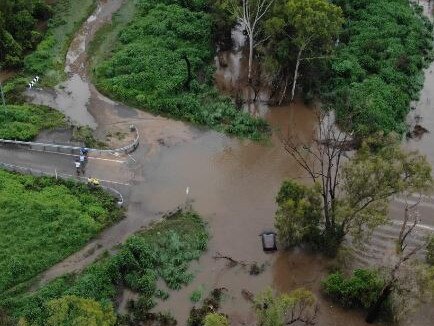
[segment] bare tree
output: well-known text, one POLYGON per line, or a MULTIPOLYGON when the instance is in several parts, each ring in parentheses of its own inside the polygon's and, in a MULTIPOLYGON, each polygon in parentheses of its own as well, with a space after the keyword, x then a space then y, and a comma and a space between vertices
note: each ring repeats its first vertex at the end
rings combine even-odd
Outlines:
POLYGON ((352 139, 351 134, 343 132, 336 127, 333 115, 321 111, 317 113, 317 127, 311 140, 305 141, 301 140, 297 135, 290 135, 281 139, 285 149, 292 157, 307 173, 314 183, 320 184, 323 201, 323 210, 326 228, 331 228, 335 222, 333 218, 336 204, 337 194, 338 187, 340 183, 340 173, 344 155, 351 147, 352 139))
POLYGON ((408 237, 416 228, 420 221, 419 211, 417 209, 421 201, 422 194, 418 194, 417 200, 413 203, 409 202, 410 193, 405 196, 404 216, 399 235, 397 241, 397 253, 403 253, 407 247, 407 243, 406 241, 408 237))
POLYGON ((254 48, 261 43, 265 41, 268 37, 263 35, 262 23, 263 19, 275 0, 228 0, 228 7, 232 14, 235 15, 240 24, 245 28, 247 34, 249 47, 248 72, 248 79, 249 85, 252 81, 252 74, 253 56, 254 48), (258 39, 262 34, 263 38, 258 40, 258 39))

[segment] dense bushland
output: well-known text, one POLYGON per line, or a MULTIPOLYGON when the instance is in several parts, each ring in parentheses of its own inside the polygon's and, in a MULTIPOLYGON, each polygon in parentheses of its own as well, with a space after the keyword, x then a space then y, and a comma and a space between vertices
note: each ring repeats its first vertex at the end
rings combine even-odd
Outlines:
POLYGON ((184 6, 182 1, 157 4, 151 1, 139 0, 137 13, 128 26, 119 34, 119 42, 111 58, 97 65, 95 75, 96 85, 105 93, 120 100, 156 113, 186 120, 196 124, 202 124, 230 134, 258 139, 262 137, 267 128, 265 122, 238 111, 229 99, 218 94, 212 83, 213 75, 212 21, 210 14, 201 10, 206 7, 207 1, 196 1, 184 6))
POLYGON ((197 214, 190 212, 179 212, 147 230, 131 237, 127 241, 114 256, 107 256, 89 267, 79 275, 68 275, 55 280, 36 291, 29 293, 26 285, 6 293, 0 294, 0 307, 9 312, 12 317, 24 317, 33 324, 40 325, 45 325, 49 314, 47 303, 51 300, 70 295, 91 299, 104 303, 114 302, 120 288, 124 286, 138 292, 140 296, 138 301, 129 305, 133 315, 120 317, 119 323, 138 324, 138 321, 147 316, 147 312, 156 304, 155 298, 167 298, 168 294, 158 289, 157 282, 161 278, 170 289, 178 289, 194 277, 188 269, 189 261, 200 258, 201 252, 207 248, 208 235, 205 225, 197 214))
POLYGON ((388 132, 393 131, 401 133, 405 130, 405 117, 409 110, 410 101, 416 99, 423 84, 423 69, 429 60, 432 46, 432 27, 428 20, 423 17, 419 9, 407 0, 335 0, 334 2, 343 8, 347 21, 345 28, 339 39, 339 45, 331 62, 331 79, 327 84, 325 97, 329 100, 331 108, 335 109, 339 119, 345 123, 359 135, 363 136, 378 131, 388 132))
POLYGON ((37 27, 37 21, 42 22, 47 20, 51 14, 51 8, 42 0, 2 0, 0 4, 0 68, 14 68, 22 66, 24 56, 28 51, 33 50, 37 43, 41 41, 42 37, 41 29, 37 27))
POLYGON ((1 106, 0 119, 0 138, 7 139, 11 139, 27 141, 35 138, 42 129, 45 129, 57 127, 65 125, 65 118, 63 114, 53 109, 43 106, 27 104, 21 105, 7 105, 5 109, 1 106))
POLYGON ((106 226, 120 219, 122 215, 122 210, 117 208, 116 201, 113 197, 101 189, 90 189, 85 185, 70 181, 64 181, 46 177, 36 177, 11 173, 0 170, 0 246, 1 250, 0 255, 0 291, 4 291, 19 283, 27 280, 77 250, 106 226))

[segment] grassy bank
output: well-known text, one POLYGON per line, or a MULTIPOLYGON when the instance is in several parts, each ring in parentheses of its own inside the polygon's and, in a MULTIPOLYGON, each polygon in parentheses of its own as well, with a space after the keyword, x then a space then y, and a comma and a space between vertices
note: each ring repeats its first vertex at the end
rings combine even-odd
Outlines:
POLYGON ((11 173, 0 170, 0 271, 0 293, 31 278, 77 250, 105 227, 121 218, 123 211, 116 206, 116 201, 112 196, 101 190, 91 190, 86 185, 44 177, 36 177, 11 173))
POLYGON ((68 275, 57 279, 36 291, 29 293, 26 285, 6 293, 0 294, 0 307, 4 309, 15 318, 24 317, 33 325, 45 325, 47 317, 47 301, 67 295, 74 295, 102 302, 115 302, 120 289, 125 287, 140 293, 140 298, 135 304, 130 305, 132 314, 118 318, 118 323, 125 326, 129 320, 131 325, 137 325, 139 319, 143 317, 155 303, 156 298, 167 298, 168 294, 158 288, 157 283, 162 279, 170 289, 177 289, 191 280, 193 276, 188 270, 189 262, 200 257, 207 244, 208 234, 205 225, 197 214, 189 212, 180 212, 156 224, 151 228, 129 238, 114 256, 106 256, 100 261, 90 266, 79 275, 68 275))
POLYGON ((5 110, 1 106, 0 119, 0 138, 5 139, 11 139, 27 141, 34 139, 42 129, 48 129, 63 126, 66 124, 64 115, 56 110, 43 106, 27 104, 21 105, 7 105, 5 110))
POLYGON ((213 84, 213 69, 212 22, 211 16, 205 12, 208 0, 198 1, 188 7, 183 6, 183 1, 154 1, 138 0, 136 12, 127 26, 121 14, 114 22, 112 26, 105 27, 97 36, 95 45, 90 46, 97 55, 107 51, 97 49, 111 49, 110 57, 95 64, 93 76, 96 86, 107 95, 134 106, 145 109, 157 114, 161 114, 201 125, 205 125, 220 131, 239 136, 257 139, 262 138, 267 129, 265 122, 237 110, 229 98, 219 95, 213 84), (117 40, 113 46, 113 40, 117 40), (118 33, 118 37, 113 37, 118 33))
POLYGON ((24 68, 27 73, 36 74, 44 77, 40 81, 46 85, 53 86, 63 79, 65 75, 64 68, 65 57, 71 41, 74 35, 83 23, 96 7, 96 0, 58 0, 52 5, 53 15, 48 23, 48 27, 43 39, 39 44, 34 52, 28 55, 24 60, 24 68))
POLYGON ((420 8, 411 5, 409 0, 365 0, 361 1, 337 0, 335 2, 343 8, 347 21, 344 31, 340 37, 340 42, 335 55, 332 59, 331 66, 331 79, 327 85, 326 97, 329 101, 331 108, 336 110, 339 119, 359 135, 364 136, 379 131, 389 132, 394 131, 401 133, 405 130, 405 118, 409 110, 410 101, 416 99, 423 85, 423 69, 431 61, 432 35, 432 26, 422 15, 420 8))

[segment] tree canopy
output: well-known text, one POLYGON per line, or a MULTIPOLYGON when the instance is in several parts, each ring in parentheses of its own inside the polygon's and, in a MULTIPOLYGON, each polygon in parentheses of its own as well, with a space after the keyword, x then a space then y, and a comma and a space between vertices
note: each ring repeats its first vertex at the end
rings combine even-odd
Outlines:
POLYGON ((36 29, 36 22, 39 20, 47 20, 51 13, 49 6, 42 0, 2 0, 0 6, 0 68, 21 66, 23 57, 28 51, 33 49, 42 37, 41 33, 36 29))

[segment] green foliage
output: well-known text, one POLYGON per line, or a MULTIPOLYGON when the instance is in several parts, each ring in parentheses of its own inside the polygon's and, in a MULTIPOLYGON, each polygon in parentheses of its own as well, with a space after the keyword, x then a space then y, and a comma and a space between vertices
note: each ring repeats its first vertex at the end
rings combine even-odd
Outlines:
POLYGON ((303 242, 316 242, 320 233, 319 223, 321 219, 321 199, 320 194, 317 189, 304 186, 292 181, 284 181, 278 194, 276 199, 278 206, 275 218, 276 220, 275 225, 278 231, 279 239, 284 247, 290 247, 298 245, 303 242))
POLYGON ((405 117, 409 109, 410 101, 416 99, 423 84, 423 77, 422 70, 429 61, 432 44, 432 25, 406 0, 386 0, 360 1, 336 0, 335 2, 343 8, 347 18, 345 29, 340 38, 340 44, 331 62, 331 79, 324 90, 325 96, 330 102, 331 108, 335 109, 341 122, 361 136, 365 136, 378 131, 402 133, 405 129, 405 117))
POLYGON ((116 201, 112 196, 100 189, 90 189, 85 185, 69 181, 58 180, 51 178, 15 174, 0 170, 0 245, 2 249, 0 253, 0 292, 1 292, 31 278, 53 264, 76 251, 106 226, 121 218, 123 212, 116 206, 116 201))
POLYGON ((5 139, 12 139, 26 141, 34 139, 38 134, 42 130, 61 126, 65 124, 65 118, 61 113, 53 109, 43 106, 27 104, 21 105, 6 105, 6 113, 2 107, 0 107, 0 138, 5 139))
POLYGON ((350 161, 345 164, 342 171, 342 189, 346 196, 340 200, 336 210, 337 220, 351 233, 356 239, 363 235, 366 228, 372 229, 387 222, 389 196, 400 193, 421 193, 428 192, 433 187, 433 180, 431 176, 431 166, 424 155, 414 152, 403 151, 398 137, 394 134, 384 135, 378 134, 374 137, 368 138, 350 161))
POLYGON ((60 298, 49 301, 47 304, 49 316, 47 322, 47 326, 56 326, 60 325, 65 326, 114 326, 116 322, 116 317, 111 304, 102 304, 93 300, 68 295, 60 298))
POLYGON ((39 21, 43 21, 48 19, 51 13, 49 6, 42 0, 2 0, 0 7, 0 68, 8 68, 21 66, 23 57, 28 51, 32 50, 41 39, 41 34, 35 25, 39 21))
POLYGON ((293 324, 296 320, 304 320, 307 325, 310 319, 312 321, 315 314, 316 299, 312 292, 302 288, 290 292, 279 295, 275 295, 271 289, 267 289, 255 297, 254 303, 254 307, 257 315, 258 325, 263 326, 281 326, 293 324))
POLYGON ((66 54, 72 38, 74 34, 79 28, 84 20, 88 17, 95 7, 96 2, 93 0, 58 0, 52 6, 53 16, 48 23, 48 28, 43 39, 38 45, 34 52, 25 57, 24 62, 24 67, 26 72, 39 75, 44 77, 41 81, 45 84, 50 85, 54 85, 60 81, 64 76, 64 63, 66 54))
POLYGON ((204 321, 204 326, 229 326, 229 323, 227 317, 221 314, 217 313, 210 313, 206 315, 204 321))
POLYGON ((204 290, 202 286, 200 286, 200 287, 193 291, 190 296, 190 300, 194 303, 196 303, 200 301, 202 297, 203 292, 204 290))
POLYGON ((341 8, 325 0, 310 0, 306 1, 288 0, 280 0, 274 2, 271 13, 265 23, 265 33, 269 38, 261 49, 263 56, 263 64, 267 73, 275 79, 274 84, 283 88, 286 79, 292 81, 296 68, 305 93, 309 92, 325 79, 326 64, 328 56, 332 55, 334 48, 334 43, 342 27, 343 21, 341 8))
POLYGON ((434 266, 434 236, 431 236, 428 240, 426 258, 426 260, 429 265, 434 266))
POLYGON ((138 3, 139 9, 129 25, 121 31, 118 42, 110 59, 97 64, 94 75, 97 87, 107 94, 120 100, 156 113, 186 120, 196 124, 206 125, 230 134, 258 139, 262 137, 267 128, 264 121, 236 110, 230 99, 219 95, 213 86, 210 65, 213 57, 212 40, 212 24, 210 15, 200 10, 202 6, 200 1, 195 5, 187 7, 183 4, 157 4, 148 1, 140 0, 138 3))
POLYGON ((217 288, 212 290, 208 297, 204 299, 201 307, 197 307, 195 306, 191 309, 189 317, 187 323, 188 326, 203 326, 206 318, 209 314, 214 313, 219 309, 221 302, 223 294, 223 288, 217 288))
POLYGON ((377 271, 362 269, 357 269, 353 271, 353 275, 349 278, 345 278, 344 275, 339 272, 330 274, 322 283, 325 293, 345 307, 356 307, 369 308, 377 299, 384 284, 384 281, 377 271))
POLYGON ((155 225, 150 229, 130 237, 114 256, 108 256, 90 266, 80 274, 61 277, 49 283, 36 291, 27 293, 26 287, 0 295, 0 307, 4 307, 16 318, 23 316, 29 321, 38 325, 45 325, 48 314, 46 307, 42 304, 65 295, 73 295, 98 301, 103 303, 116 300, 118 284, 122 284, 141 295, 139 300, 131 305, 133 324, 137 324, 147 318, 149 309, 155 306, 154 298, 158 296, 157 281, 162 278, 170 289, 180 289, 182 285, 186 284, 194 277, 188 270, 188 264, 191 260, 198 259, 207 246, 208 236, 205 225, 198 215, 192 212, 179 212, 173 216, 155 225))

